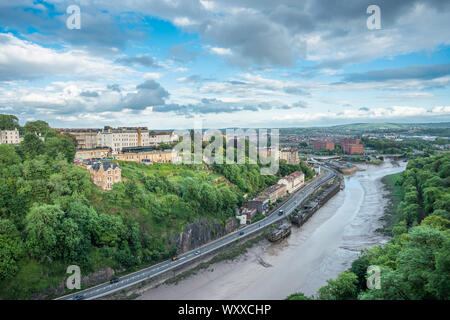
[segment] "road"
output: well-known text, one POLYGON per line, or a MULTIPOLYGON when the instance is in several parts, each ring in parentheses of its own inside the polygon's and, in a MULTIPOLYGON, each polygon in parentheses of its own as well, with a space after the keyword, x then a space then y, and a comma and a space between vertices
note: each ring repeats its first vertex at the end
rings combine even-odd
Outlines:
POLYGON ((55 299, 58 300, 73 300, 78 299, 76 297, 86 300, 90 300, 102 297, 108 295, 149 279, 167 271, 173 269, 209 253, 210 252, 227 245, 264 228, 268 225, 272 224, 284 218, 292 213, 296 207, 322 185, 335 177, 336 173, 330 169, 324 168, 323 173, 312 182, 298 191, 282 205, 279 209, 284 211, 284 215, 280 216, 274 211, 268 216, 257 223, 252 224, 233 232, 193 250, 179 255, 176 261, 169 260, 121 277, 117 283, 105 283, 55 299))

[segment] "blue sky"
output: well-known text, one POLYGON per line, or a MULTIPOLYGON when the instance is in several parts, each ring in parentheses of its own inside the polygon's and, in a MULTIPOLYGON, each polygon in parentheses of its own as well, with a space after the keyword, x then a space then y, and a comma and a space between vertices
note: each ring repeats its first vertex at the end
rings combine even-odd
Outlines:
POLYGON ((357 122, 427 122, 450 121, 450 1, 433 0, 371 1, 358 0, 342 1, 312 0, 299 1, 239 0, 132 0, 110 1, 64 0, 44 1, 22 0, 12 1, 0 0, 0 113, 16 114, 22 122, 38 119, 45 120, 55 127, 92 127, 132 125, 144 125, 154 129, 191 128, 196 120, 202 122, 204 127, 281 127, 329 125, 357 122), (366 21, 370 15, 365 12, 371 4, 378 4, 381 14, 381 30, 368 30, 366 21), (81 29, 67 29, 66 22, 70 15, 66 11, 71 4, 80 7, 81 29))

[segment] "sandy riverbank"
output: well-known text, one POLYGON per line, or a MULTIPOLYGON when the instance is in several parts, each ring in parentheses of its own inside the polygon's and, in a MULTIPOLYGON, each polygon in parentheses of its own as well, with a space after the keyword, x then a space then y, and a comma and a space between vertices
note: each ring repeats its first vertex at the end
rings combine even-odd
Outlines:
POLYGON ((146 292, 137 299, 217 299, 221 300, 232 299, 283 299, 291 293, 299 291, 311 296, 331 278, 335 278, 338 274, 348 268, 362 249, 386 242, 389 239, 374 231, 382 225, 379 219, 383 214, 385 203, 383 186, 380 180, 383 176, 404 170, 406 163, 400 163, 399 168, 388 161, 379 166, 357 165, 365 171, 359 171, 352 177, 346 179, 346 188, 340 192, 323 207, 304 225, 299 229, 294 227, 290 237, 277 244, 272 244, 267 241, 262 241, 236 260, 217 263, 180 282, 176 285, 163 285, 146 292))

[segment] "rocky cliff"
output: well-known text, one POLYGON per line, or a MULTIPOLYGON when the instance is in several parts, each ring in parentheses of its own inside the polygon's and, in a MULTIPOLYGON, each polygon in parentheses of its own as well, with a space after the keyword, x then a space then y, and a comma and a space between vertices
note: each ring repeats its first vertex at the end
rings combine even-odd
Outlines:
POLYGON ((217 222, 213 222, 203 219, 194 222, 186 226, 183 232, 175 234, 172 239, 172 243, 175 244, 178 249, 178 253, 182 253, 196 248, 235 230, 239 227, 239 224, 233 216, 226 221, 227 222, 223 225, 217 222))

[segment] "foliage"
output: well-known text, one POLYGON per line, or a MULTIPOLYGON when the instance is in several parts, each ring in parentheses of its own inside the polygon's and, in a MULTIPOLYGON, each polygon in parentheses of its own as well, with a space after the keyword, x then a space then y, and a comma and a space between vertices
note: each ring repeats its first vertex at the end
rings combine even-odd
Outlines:
POLYGON ((448 300, 450 296, 450 236, 449 203, 450 193, 445 183, 450 174, 449 170, 450 154, 442 154, 434 156, 420 158, 410 161, 398 182, 401 186, 402 200, 397 207, 398 222, 392 230, 393 237, 387 244, 374 247, 363 252, 361 256, 353 262, 350 270, 345 272, 352 272, 357 279, 355 292, 348 275, 344 278, 340 275, 338 279, 329 281, 327 286, 323 287, 319 290, 319 298, 332 299, 343 299, 357 295, 359 299, 368 300, 404 300, 433 299, 448 300), (381 268, 381 289, 366 289, 367 266, 376 265, 381 268))
POLYGON ((292 294, 285 299, 286 300, 312 300, 303 294, 304 293, 299 292, 297 293, 292 294))

